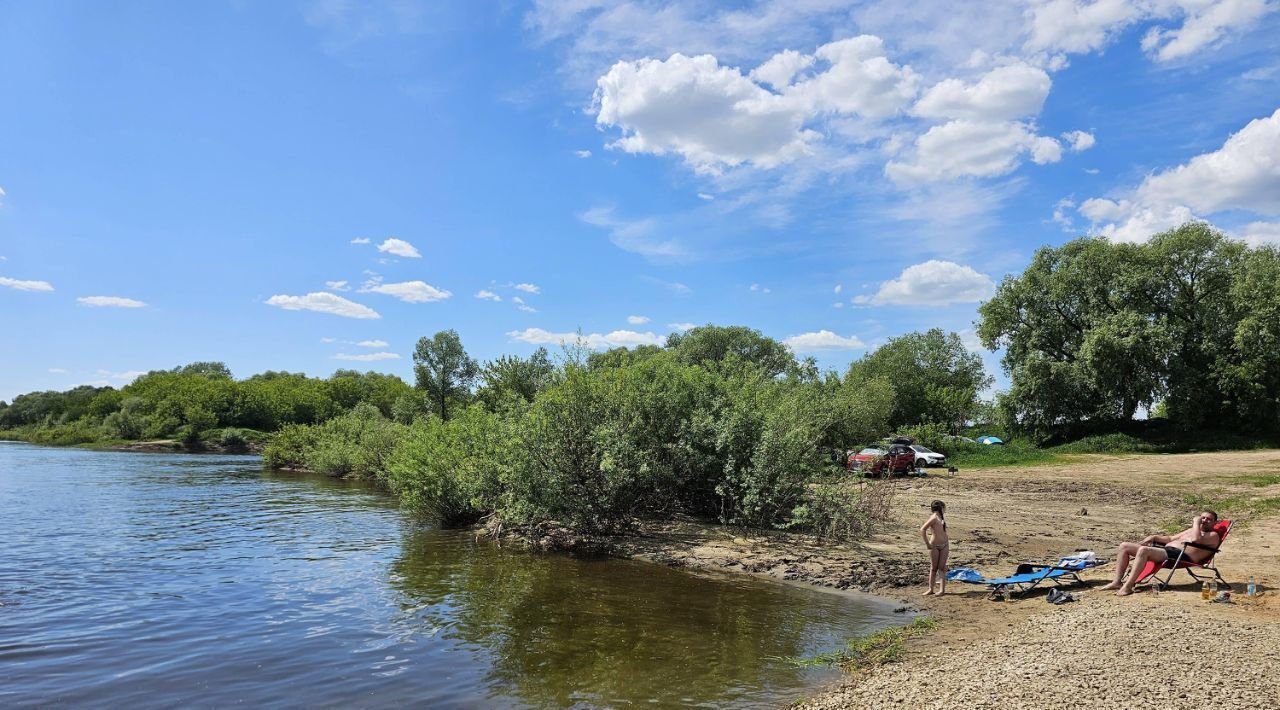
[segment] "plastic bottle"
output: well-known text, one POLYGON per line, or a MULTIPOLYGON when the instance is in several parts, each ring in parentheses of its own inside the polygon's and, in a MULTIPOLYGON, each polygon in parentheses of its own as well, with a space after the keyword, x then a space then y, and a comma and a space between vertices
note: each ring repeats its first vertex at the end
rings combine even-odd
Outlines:
POLYGON ((1218 593, 1218 586, 1216 580, 1214 580, 1209 582, 1210 598, 1216 598, 1218 593))
POLYGON ((1248 580, 1247 591, 1247 597, 1253 598, 1256 594, 1256 586, 1254 577, 1250 576, 1248 580))
POLYGON ((1207 581, 1202 583, 1201 598, 1204 600, 1209 600, 1211 597, 1209 586, 1207 581))

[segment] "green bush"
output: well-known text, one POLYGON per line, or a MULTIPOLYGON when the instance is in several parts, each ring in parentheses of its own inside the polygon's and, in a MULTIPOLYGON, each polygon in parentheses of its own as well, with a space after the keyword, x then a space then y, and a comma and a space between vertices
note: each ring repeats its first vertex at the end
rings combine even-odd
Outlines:
POLYGON ((434 417, 420 419, 410 427, 387 460, 386 473, 388 484, 406 506, 435 520, 445 527, 456 527, 470 524, 497 507, 500 474, 513 454, 501 420, 480 406, 472 406, 462 411, 446 423, 434 417))
POLYGON ((263 453, 264 465, 269 468, 284 469, 305 469, 307 465, 307 456, 317 445, 319 434, 317 427, 296 424, 286 426, 275 433, 267 444, 263 453))
POLYGON ((1059 453, 1076 454, 1096 453, 1107 454, 1132 453, 1147 453, 1156 451, 1157 447, 1136 437, 1121 433, 1112 433, 1103 435, 1089 436, 1070 443, 1052 447, 1051 451, 1059 453))

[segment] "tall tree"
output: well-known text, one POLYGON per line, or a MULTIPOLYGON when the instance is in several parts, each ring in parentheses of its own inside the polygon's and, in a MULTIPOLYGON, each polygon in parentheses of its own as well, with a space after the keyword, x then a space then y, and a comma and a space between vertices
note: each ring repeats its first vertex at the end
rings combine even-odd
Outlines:
POLYGON ((771 377, 780 375, 796 364, 794 356, 782 343, 763 335, 759 331, 743 326, 723 326, 707 325, 693 328, 682 333, 673 333, 668 336, 666 346, 675 352, 678 359, 683 363, 705 365, 725 362, 732 359, 742 363, 749 363, 761 369, 771 377))
POLYGON ((471 387, 480 372, 475 360, 468 356, 455 330, 440 331, 430 338, 424 337, 418 341, 413 355, 416 387, 424 391, 435 412, 444 420, 448 421, 448 411, 451 404, 466 401, 470 395, 471 387))
POLYGON ((537 394, 551 383, 555 368, 546 349, 539 347, 528 359, 507 355, 486 363, 480 372, 481 386, 477 394, 480 400, 492 410, 496 410, 501 402, 510 398, 518 398, 531 403, 537 394))
POLYGON ((923 333, 915 332, 891 339, 884 345, 851 365, 846 380, 856 383, 882 379, 892 384, 896 394, 892 401, 892 410, 888 424, 894 427, 937 421, 955 429, 972 417, 977 409, 979 392, 991 384, 991 378, 986 374, 980 357, 967 349, 959 335, 935 328, 923 333))

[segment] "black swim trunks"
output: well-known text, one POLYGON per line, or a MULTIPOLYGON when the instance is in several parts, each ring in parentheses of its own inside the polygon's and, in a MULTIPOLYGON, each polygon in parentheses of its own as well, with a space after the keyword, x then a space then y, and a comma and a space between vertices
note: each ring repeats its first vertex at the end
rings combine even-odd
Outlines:
POLYGON ((1177 561, 1180 555, 1184 555, 1184 549, 1166 545, 1163 547, 1170 561, 1177 561))

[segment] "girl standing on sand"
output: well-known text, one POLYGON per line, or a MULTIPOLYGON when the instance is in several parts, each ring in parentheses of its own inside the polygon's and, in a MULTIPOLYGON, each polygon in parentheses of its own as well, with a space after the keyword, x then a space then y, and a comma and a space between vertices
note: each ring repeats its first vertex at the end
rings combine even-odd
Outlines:
POLYGON ((921 534, 929 553, 930 562, 929 581, 929 587, 923 596, 934 595, 935 580, 941 582, 941 590, 938 594, 945 594, 946 586, 946 564, 949 554, 949 539, 947 534, 945 518, 945 504, 939 500, 934 500, 930 507, 932 514, 920 529, 921 534))

